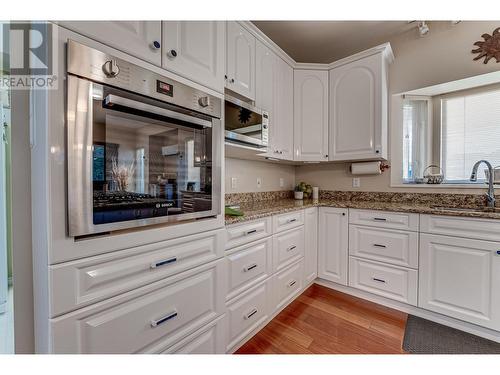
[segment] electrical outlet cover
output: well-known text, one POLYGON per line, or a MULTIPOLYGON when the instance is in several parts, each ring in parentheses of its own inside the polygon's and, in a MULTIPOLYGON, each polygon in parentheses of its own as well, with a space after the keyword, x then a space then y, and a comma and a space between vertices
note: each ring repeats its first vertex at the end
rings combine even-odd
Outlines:
POLYGON ((360 186, 360 178, 353 178, 352 181, 352 187, 355 188, 359 188, 360 186))
POLYGON ((262 186, 262 178, 258 177, 257 180, 257 188, 259 188, 259 190, 262 186))

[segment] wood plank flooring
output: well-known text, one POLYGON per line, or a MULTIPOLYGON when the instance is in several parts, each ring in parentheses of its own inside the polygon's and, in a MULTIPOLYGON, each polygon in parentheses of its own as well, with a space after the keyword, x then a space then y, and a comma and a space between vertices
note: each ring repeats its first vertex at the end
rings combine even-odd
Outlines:
POLYGON ((403 353, 402 344, 407 314, 324 287, 314 284, 305 291, 250 340, 239 349, 235 354, 388 354, 394 354, 403 353))

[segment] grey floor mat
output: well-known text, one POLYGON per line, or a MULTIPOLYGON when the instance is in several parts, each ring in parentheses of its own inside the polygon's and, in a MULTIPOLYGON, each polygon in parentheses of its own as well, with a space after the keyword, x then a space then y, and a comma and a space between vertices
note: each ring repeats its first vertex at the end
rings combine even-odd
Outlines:
POLYGON ((406 326, 403 344, 403 349, 408 352, 418 354, 500 354, 500 344, 462 331, 411 315, 409 315, 406 326))

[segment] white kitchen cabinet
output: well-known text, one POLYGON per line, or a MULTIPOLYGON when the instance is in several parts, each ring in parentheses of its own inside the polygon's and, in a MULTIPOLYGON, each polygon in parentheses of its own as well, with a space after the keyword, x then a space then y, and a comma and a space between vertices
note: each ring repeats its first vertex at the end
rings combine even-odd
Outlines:
POLYGON ((274 123, 274 118, 277 83, 277 70, 278 58, 269 48, 259 41, 256 41, 256 74, 256 90, 255 105, 260 109, 267 111, 269 115, 270 123, 274 123))
POLYGON ((387 141, 388 114, 387 67, 390 47, 386 46, 387 50, 335 67, 329 73, 330 86, 329 133, 329 160, 336 161, 367 160, 387 159, 388 146, 387 141))
POLYGON ((225 57, 225 22, 221 21, 163 21, 162 50, 162 66, 165 68, 186 78, 199 83, 220 92, 224 91, 225 57))
POLYGON ((124 52, 159 66, 161 65, 161 48, 162 28, 161 21, 60 21, 59 25, 86 36, 124 52))
POLYGON ((237 21, 229 21, 227 24, 227 30, 226 37, 227 47, 226 52, 227 56, 226 65, 226 87, 231 90, 251 100, 255 100, 255 95, 256 91, 255 84, 255 63, 256 41, 255 37, 247 30, 241 26, 237 21))
POLYGON ((319 237, 318 260, 318 277, 327 280, 346 285, 348 281, 348 209, 327 207, 320 207, 319 212, 319 237))
POLYGON ((440 235, 420 234, 419 286, 419 293, 418 306, 423 308, 495 330, 500 331, 500 242, 476 240, 440 235))
POLYGON ((293 68, 280 58, 277 58, 277 78, 276 89, 275 112, 275 120, 270 122, 271 136, 271 146, 272 156, 279 159, 288 160, 293 160, 293 68))
POLYGON ((328 72, 316 70, 294 70, 294 77, 294 160, 299 161, 328 161, 328 89, 328 72))
POLYGON ((304 214, 305 219, 304 230, 305 243, 304 248, 304 275, 305 273, 304 281, 306 286, 312 283, 317 278, 318 258, 318 208, 313 207, 305 209, 304 214))

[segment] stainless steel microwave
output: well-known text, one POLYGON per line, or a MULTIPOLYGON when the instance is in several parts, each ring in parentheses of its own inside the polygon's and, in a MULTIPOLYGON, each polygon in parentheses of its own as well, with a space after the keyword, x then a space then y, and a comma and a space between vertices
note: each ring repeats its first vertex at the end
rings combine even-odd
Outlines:
POLYGON ((236 98, 226 95, 225 98, 225 138, 232 142, 241 143, 259 147, 267 147, 269 138, 269 116, 268 112, 264 111, 236 98))
POLYGON ((144 68, 70 40, 68 46, 67 110, 67 138, 68 156, 67 169, 68 208, 69 236, 80 236, 154 224, 212 217, 220 214, 222 153, 220 140, 222 103, 221 99, 144 68))

